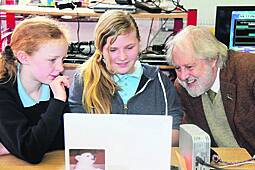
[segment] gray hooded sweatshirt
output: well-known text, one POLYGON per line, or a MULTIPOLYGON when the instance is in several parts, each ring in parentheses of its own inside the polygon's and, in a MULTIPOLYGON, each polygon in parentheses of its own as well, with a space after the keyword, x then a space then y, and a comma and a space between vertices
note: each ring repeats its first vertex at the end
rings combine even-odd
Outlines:
MULTIPOLYGON (((112 98, 112 114, 126 114, 149 115, 171 115, 173 118, 173 129, 179 129, 179 125, 181 124, 183 113, 182 107, 179 98, 173 85, 169 78, 164 74, 160 71, 158 67, 151 66, 142 64, 143 74, 140 81, 136 92, 134 96, 129 99, 125 106, 121 97, 117 91, 112 98)), ((82 104, 83 84, 80 77, 80 69, 74 75, 72 84, 70 88, 69 101, 71 112, 80 113, 84 113, 88 112, 84 108, 82 104)))

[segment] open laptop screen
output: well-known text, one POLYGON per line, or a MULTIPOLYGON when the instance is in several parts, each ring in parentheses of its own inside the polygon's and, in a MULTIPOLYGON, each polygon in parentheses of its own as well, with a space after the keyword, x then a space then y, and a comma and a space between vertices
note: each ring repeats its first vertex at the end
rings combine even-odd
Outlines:
POLYGON ((64 115, 65 148, 65 160, 66 170, 79 170, 79 168, 88 169, 91 167, 98 168, 94 170, 169 170, 171 163, 171 146, 172 124, 172 116, 146 115, 136 115, 92 114, 87 114, 69 113, 64 115))

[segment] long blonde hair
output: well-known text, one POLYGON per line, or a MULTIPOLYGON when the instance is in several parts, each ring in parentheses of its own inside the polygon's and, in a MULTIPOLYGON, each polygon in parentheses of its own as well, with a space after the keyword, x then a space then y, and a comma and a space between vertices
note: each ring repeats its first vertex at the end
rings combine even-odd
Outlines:
POLYGON ((14 81, 17 73, 17 62, 16 53, 21 50, 25 52, 29 55, 31 55, 38 50, 41 44, 54 39, 63 39, 67 44, 68 42, 67 31, 60 23, 52 19, 45 17, 38 17, 26 19, 19 23, 15 28, 12 34, 11 39, 10 45, 6 46, 0 57, 0 80, 5 80, 0 83, 7 83, 10 79, 14 81))
POLYGON ((122 11, 115 10, 111 10, 104 13, 99 19, 94 32, 95 40, 96 51, 90 59, 84 63, 81 67, 81 81, 83 81, 84 85, 82 100, 83 105, 86 111, 93 113, 111 113, 111 104, 112 98, 115 93, 118 89, 117 84, 113 81, 112 76, 113 73, 111 71, 105 64, 102 60, 103 56, 102 52, 105 44, 106 46, 107 38, 109 37, 113 37, 111 44, 116 40, 118 36, 127 33, 134 31, 136 32, 136 36, 140 42, 140 37, 138 28, 136 23, 133 17, 129 13, 122 11))

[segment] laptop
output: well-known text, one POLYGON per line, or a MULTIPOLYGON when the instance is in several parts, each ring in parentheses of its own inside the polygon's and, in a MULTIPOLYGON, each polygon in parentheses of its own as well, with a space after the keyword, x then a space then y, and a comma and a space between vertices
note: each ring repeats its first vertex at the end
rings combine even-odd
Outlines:
POLYGON ((65 146, 65 166, 66 170, 148 170, 169 170, 171 166, 171 147, 172 125, 172 116, 148 115, 134 115, 112 114, 95 114, 73 113, 65 113, 64 118, 65 146))

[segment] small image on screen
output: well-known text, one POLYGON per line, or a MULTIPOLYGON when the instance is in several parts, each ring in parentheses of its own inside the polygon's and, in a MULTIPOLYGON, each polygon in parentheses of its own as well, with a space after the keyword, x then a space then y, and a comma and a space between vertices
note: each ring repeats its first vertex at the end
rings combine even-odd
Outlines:
POLYGON ((231 21, 230 34, 229 48, 232 49, 239 51, 255 53, 255 11, 232 11, 231 21))

